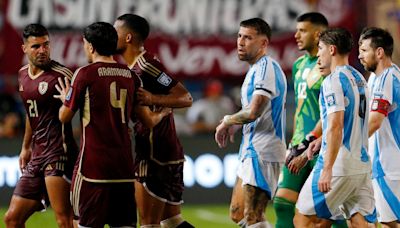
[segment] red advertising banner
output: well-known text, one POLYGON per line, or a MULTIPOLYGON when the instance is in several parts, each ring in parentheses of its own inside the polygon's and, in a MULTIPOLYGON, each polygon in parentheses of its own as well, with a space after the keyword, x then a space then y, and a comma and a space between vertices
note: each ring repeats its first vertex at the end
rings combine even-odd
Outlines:
POLYGON ((324 0, 235 0, 135 0, 77 0, 73 1, 63 0, 3 0, 1 7, 2 11, 0 22, 0 75, 11 75, 16 74, 19 68, 24 62, 21 46, 20 30, 29 23, 40 23, 49 28, 51 35, 52 58, 72 68, 87 64, 83 51, 81 33, 82 28, 95 21, 106 21, 112 23, 120 15, 124 13, 135 13, 146 17, 151 24, 151 34, 145 45, 148 50, 156 54, 165 65, 170 73, 181 78, 216 77, 241 77, 247 70, 246 64, 238 60, 236 53, 236 35, 240 21, 252 17, 262 17, 273 27, 273 34, 269 54, 277 59, 286 72, 290 72, 292 64, 300 54, 294 41, 295 20, 298 15, 308 11, 319 11, 326 15, 331 25, 345 27, 354 32, 356 28, 355 19, 359 17, 356 10, 363 1, 340 0, 336 1, 324 0))

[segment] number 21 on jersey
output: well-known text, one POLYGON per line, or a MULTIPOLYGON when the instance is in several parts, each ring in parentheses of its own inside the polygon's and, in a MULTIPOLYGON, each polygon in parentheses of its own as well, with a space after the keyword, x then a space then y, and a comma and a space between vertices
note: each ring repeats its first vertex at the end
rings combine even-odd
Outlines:
POLYGON ((36 100, 32 100, 28 99, 27 102, 29 105, 28 111, 29 113, 29 117, 38 117, 38 112, 36 100))

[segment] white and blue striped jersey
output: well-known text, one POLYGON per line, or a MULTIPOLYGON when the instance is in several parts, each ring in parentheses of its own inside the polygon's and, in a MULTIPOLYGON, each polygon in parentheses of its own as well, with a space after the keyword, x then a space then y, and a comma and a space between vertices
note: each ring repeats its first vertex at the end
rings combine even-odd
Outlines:
POLYGON ((287 87, 286 77, 280 66, 275 60, 268 56, 264 56, 249 68, 241 88, 241 97, 242 109, 247 108, 251 103, 253 96, 258 95, 262 95, 268 97, 268 103, 259 118, 252 122, 244 125, 242 131, 243 135, 240 150, 240 159, 251 157, 257 157, 263 160, 274 162, 283 162, 285 158, 286 142, 285 144, 286 111, 285 107, 287 87))
POLYGON ((399 68, 395 64, 385 70, 379 77, 372 73, 368 81, 369 88, 371 96, 370 108, 372 108, 372 99, 382 99, 388 101, 390 105, 388 116, 383 121, 380 128, 369 138, 369 151, 372 158, 372 165, 373 177, 381 177, 386 176, 392 180, 400 180, 400 168, 399 164, 400 158, 400 81, 400 73, 399 68))
POLYGON ((369 101, 369 97, 367 87, 367 82, 359 72, 349 65, 335 67, 335 71, 326 77, 321 88, 320 101, 320 105, 323 133, 323 138, 321 152, 315 169, 322 169, 327 146, 328 115, 340 111, 344 111, 344 121, 342 139, 336 139, 342 141, 337 157, 333 166, 332 176, 346 176, 367 173, 371 171, 371 165, 367 150, 368 150, 368 113, 367 106, 369 101))

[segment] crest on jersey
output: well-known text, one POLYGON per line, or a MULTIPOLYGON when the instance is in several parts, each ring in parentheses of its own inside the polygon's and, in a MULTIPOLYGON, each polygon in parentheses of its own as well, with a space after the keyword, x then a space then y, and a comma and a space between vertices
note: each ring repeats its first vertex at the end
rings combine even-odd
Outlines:
POLYGON ((330 94, 326 96, 325 95, 326 102, 329 108, 330 107, 336 105, 336 101, 335 96, 334 94, 330 94))
POLYGON ((47 91, 48 87, 48 83, 43 81, 44 82, 40 82, 38 86, 38 90, 41 95, 45 94, 47 91))
POLYGON ((165 86, 169 86, 169 85, 172 81, 172 80, 168 75, 163 72, 158 78, 157 81, 163 85, 165 86))

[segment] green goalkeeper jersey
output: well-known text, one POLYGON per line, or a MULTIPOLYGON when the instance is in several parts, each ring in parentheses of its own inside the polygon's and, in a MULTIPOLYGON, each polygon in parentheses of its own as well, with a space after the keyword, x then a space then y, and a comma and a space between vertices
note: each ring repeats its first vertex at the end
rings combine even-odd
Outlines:
POLYGON ((320 89, 323 79, 318 69, 317 62, 317 57, 306 54, 297 59, 293 66, 292 73, 294 82, 295 100, 296 109, 295 114, 295 128, 291 143, 293 146, 299 144, 305 137, 308 133, 312 131, 320 118, 319 103, 319 97, 320 89))

